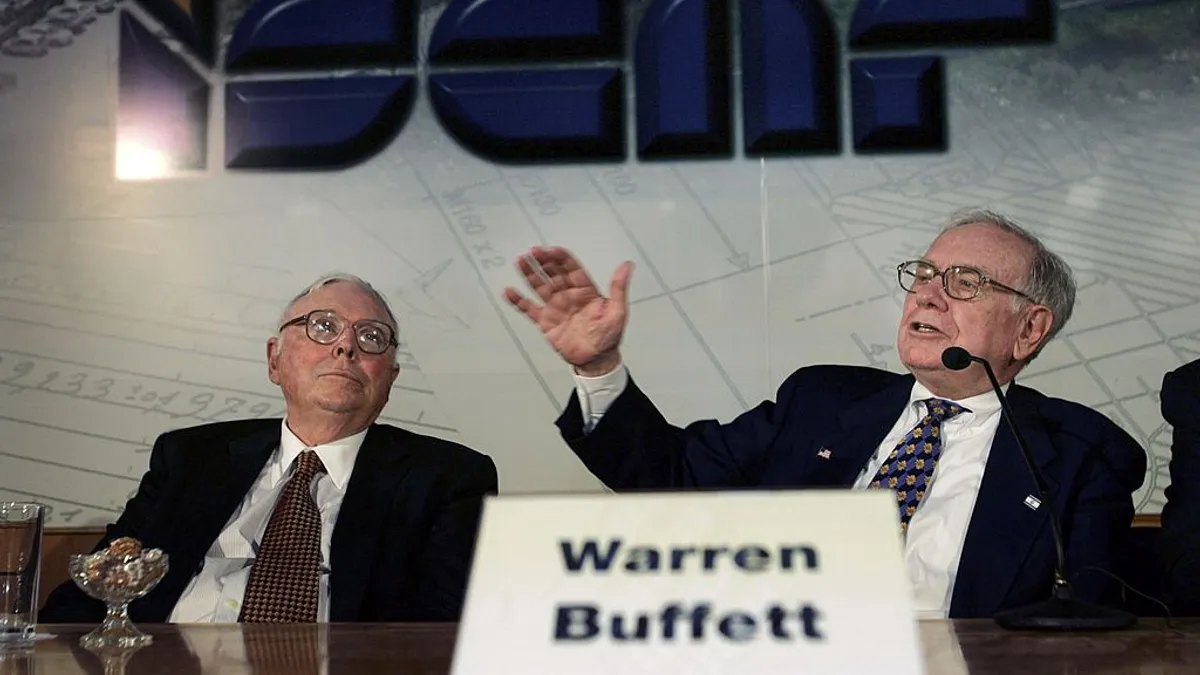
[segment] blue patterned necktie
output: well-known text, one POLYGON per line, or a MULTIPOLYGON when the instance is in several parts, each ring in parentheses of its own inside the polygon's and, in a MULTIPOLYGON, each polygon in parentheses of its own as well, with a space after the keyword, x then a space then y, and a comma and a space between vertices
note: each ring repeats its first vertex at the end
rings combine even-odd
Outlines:
POLYGON ((897 497, 902 532, 906 533, 909 522, 925 496, 932 479, 942 447, 941 427, 943 422, 969 410, 951 401, 935 398, 920 401, 926 405, 927 413, 894 449, 880 468, 869 488, 886 487, 895 491, 897 497))

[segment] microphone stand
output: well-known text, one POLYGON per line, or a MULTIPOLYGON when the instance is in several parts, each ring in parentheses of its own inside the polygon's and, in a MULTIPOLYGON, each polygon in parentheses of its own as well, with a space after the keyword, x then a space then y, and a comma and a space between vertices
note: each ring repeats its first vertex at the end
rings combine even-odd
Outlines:
POLYGON ((1057 558, 1051 597, 1044 601, 996 613, 993 618, 1001 627, 1011 630, 1051 630, 1068 631, 1124 629, 1133 626, 1137 620, 1134 615, 1123 610, 1085 602, 1075 598, 1070 584, 1065 577, 1066 557, 1058 520, 1053 511, 1053 505, 1047 497, 1048 491, 1040 473, 1036 469, 1028 448, 1013 418, 1005 396, 988 361, 971 355, 970 359, 982 365, 999 399, 1004 417, 1016 440, 1024 460, 1034 480, 1039 497, 1049 510, 1049 517, 1057 558))

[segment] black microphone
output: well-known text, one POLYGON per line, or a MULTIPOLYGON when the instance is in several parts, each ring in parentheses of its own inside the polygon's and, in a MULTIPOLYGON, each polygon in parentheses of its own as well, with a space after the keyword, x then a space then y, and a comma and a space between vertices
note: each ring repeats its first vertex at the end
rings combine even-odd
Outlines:
POLYGON ((1048 600, 1025 606, 999 612, 993 618, 1003 628, 1014 630, 1110 630, 1132 627, 1136 622, 1136 616, 1122 610, 1084 602, 1075 598, 1071 587, 1066 578, 1066 556, 1059 523, 1049 499, 1045 479, 1037 469, 1027 445, 1014 421, 1005 395, 988 360, 972 355, 963 347, 953 346, 943 351, 942 362, 946 368, 957 371, 967 369, 973 361, 982 365, 1001 404, 1002 414, 1014 436, 1037 490, 1037 496, 1047 508, 1057 557, 1052 594, 1048 600))

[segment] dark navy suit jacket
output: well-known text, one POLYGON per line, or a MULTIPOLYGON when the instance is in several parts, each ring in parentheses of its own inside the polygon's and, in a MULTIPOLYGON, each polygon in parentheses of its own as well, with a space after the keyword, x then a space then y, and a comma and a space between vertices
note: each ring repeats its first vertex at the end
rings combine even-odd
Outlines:
POLYGON ((1200 359, 1169 373, 1164 378, 1161 390, 1161 408, 1164 419, 1173 427, 1172 453, 1169 466, 1171 482, 1165 494, 1167 500, 1162 512, 1162 530, 1160 536, 1161 559, 1167 570, 1167 583, 1173 609, 1179 614, 1200 615, 1200 359))
MULTIPOLYGON (((702 420, 682 429, 669 424, 632 380, 591 433, 584 435, 579 402, 575 394, 557 423, 564 438, 591 471, 611 489, 850 487, 897 420, 910 397, 914 376, 854 366, 816 366, 799 369, 781 385, 775 402, 765 402, 726 424, 702 420)), ((1108 601, 1113 590, 1106 575, 1084 569, 1095 566, 1119 575, 1118 561, 1134 515, 1132 493, 1143 483, 1147 456, 1138 443, 1105 416, 1085 406, 1053 398, 1015 384, 1008 389, 1009 405, 1036 464, 1048 480, 1050 506, 1061 520, 1068 563, 1067 575, 1081 600, 1108 601)), ((1047 599, 1051 591, 1056 558, 1046 506, 1033 510, 1023 503, 1036 489, 1010 429, 1002 423, 993 443, 960 560, 950 610, 950 617, 988 617, 997 611, 1047 599)))
MULTIPOLYGON (((460 445, 385 425, 371 426, 357 456, 332 535, 330 550, 330 622, 458 621, 460 615, 484 495, 497 492, 497 473, 492 459, 460 445)), ((160 436, 152 450, 148 472, 117 522, 109 526, 97 550, 119 537, 130 536, 169 555, 169 572, 152 592, 130 604, 129 615, 134 622, 165 622, 211 547, 281 441, 281 420, 261 419, 212 424, 170 432, 160 436)), ((105 615, 103 604, 86 596, 69 579, 50 594, 38 620, 47 623, 99 622, 105 615)))

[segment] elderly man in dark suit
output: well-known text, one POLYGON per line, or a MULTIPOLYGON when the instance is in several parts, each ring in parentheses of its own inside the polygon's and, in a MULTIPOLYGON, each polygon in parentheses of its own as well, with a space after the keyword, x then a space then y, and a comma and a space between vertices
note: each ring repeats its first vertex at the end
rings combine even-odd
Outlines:
MULTIPOLYGON (((277 335, 267 340, 268 377, 281 388, 286 404, 285 418, 235 421, 172 431, 158 438, 139 489, 96 549, 127 536, 169 554, 170 570, 154 590, 129 606, 132 620, 144 622, 456 621, 460 615, 483 497, 497 491, 497 473, 492 459, 458 444, 375 423, 400 372, 395 358, 397 322, 383 297, 366 282, 350 275, 334 275, 319 280, 289 303, 277 335)), ((52 592, 38 618, 44 622, 94 622, 104 617, 105 608, 68 582, 52 592)))
POLYGON ((1167 571, 1166 579, 1171 605, 1175 612, 1190 615, 1200 615, 1200 360, 1196 360, 1166 374, 1161 386, 1161 408, 1164 419, 1173 427, 1172 453, 1169 467, 1172 484, 1166 489, 1167 502, 1162 511, 1162 530, 1160 536, 1160 552, 1167 571))
POLYGON ((713 488, 838 486, 895 490, 916 608, 925 617, 981 617, 1046 599, 1055 581, 1056 556, 1048 516, 1053 511, 1061 522, 1076 598, 1096 602, 1112 591, 1104 574, 1078 574, 1090 566, 1115 571, 1133 516, 1132 494, 1142 482, 1147 459, 1141 447, 1108 418, 1082 405, 1048 397, 1011 381, 1067 321, 1074 306, 1075 286, 1069 266, 1031 234, 1002 215, 978 210, 957 215, 921 258, 898 265, 898 282, 907 293, 896 345, 908 375, 854 366, 813 366, 799 369, 783 383, 774 402, 765 402, 725 424, 703 420, 682 428, 669 424, 629 376, 618 350, 628 311, 626 296, 632 265, 625 262, 613 276, 610 298, 603 297, 574 257, 561 248, 531 250, 540 271, 523 256, 516 265, 543 303, 539 305, 508 288, 505 297, 542 329, 549 343, 575 369, 576 390, 558 422, 563 438, 596 476, 613 489, 713 488), (943 365, 942 353, 955 345, 991 362, 1038 467, 1050 482, 1049 503, 1042 504, 1012 433, 1001 421, 1001 406, 980 366, 952 372, 943 365))

